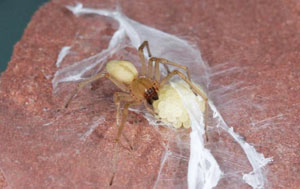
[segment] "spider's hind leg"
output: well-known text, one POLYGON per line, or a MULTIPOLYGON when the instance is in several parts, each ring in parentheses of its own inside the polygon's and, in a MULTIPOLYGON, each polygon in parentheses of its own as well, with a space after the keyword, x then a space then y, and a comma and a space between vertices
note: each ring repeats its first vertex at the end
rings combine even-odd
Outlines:
POLYGON ((79 92, 78 91, 90 83, 97 80, 102 78, 104 77, 110 80, 119 88, 123 91, 128 92, 129 92, 129 88, 124 84, 114 78, 108 73, 104 73, 104 71, 99 73, 94 76, 91 77, 86 80, 83 81, 78 84, 76 89, 73 92, 66 103, 65 102, 64 108, 67 108, 75 95, 79 92))
POLYGON ((99 79, 100 79, 106 75, 105 73, 101 72, 99 73, 94 76, 93 76, 88 79, 83 81, 78 84, 76 89, 73 92, 66 103, 64 104, 64 108, 67 108, 75 95, 79 92, 78 91, 88 84, 99 79))

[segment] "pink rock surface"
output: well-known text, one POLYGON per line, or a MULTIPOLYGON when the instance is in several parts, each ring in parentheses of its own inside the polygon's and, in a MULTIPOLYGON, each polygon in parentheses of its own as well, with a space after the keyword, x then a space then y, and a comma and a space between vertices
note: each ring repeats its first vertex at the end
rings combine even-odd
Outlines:
MULTIPOLYGON (((76 17, 63 6, 73 5, 78 1, 68 0, 54 0, 41 8, 34 16, 28 26, 20 42, 16 44, 13 55, 6 72, 1 75, 0 98, 0 188, 107 188, 111 175, 115 132, 115 112, 112 95, 117 89, 108 82, 102 81, 94 83, 92 89, 88 88, 82 90, 67 110, 56 111, 63 105, 74 85, 66 85, 64 91, 58 94, 53 94, 51 81, 57 69, 55 64, 61 47, 71 45, 76 54, 70 58, 66 58, 65 63, 70 64, 95 54, 105 48, 109 39, 101 36, 108 36, 113 33, 114 25, 96 16, 76 17)), ((238 0, 226 1, 173 1, 121 1, 122 12, 132 19, 166 32, 180 36, 198 45, 204 58, 211 68, 212 73, 208 92, 223 116, 224 120, 260 152, 267 157, 273 157, 273 162, 266 166, 267 188, 300 188, 300 141, 299 137, 300 87, 300 38, 299 34, 300 20, 300 4, 296 1, 242 1, 238 0)), ((123 138, 120 150, 119 167, 113 187, 118 188, 151 188, 156 185, 162 188, 187 187, 186 175, 188 162, 171 159, 169 164, 178 165, 164 171, 166 178, 177 178, 172 180, 157 179, 164 150, 163 144, 176 138, 176 131, 164 128, 157 129, 152 126, 139 114, 131 113, 124 133, 136 148, 131 152, 123 138)), ((86 6, 96 8, 115 8, 116 1, 98 2, 94 0, 80 1, 86 6)), ((218 188, 230 188, 230 183, 221 180, 218 188)), ((188 142, 188 131, 180 131, 186 134, 182 140, 188 142)), ((189 151, 179 152, 188 156, 189 151)), ((170 144, 176 152, 176 145, 170 144)), ((213 140, 217 140, 217 136, 213 135, 213 140)))

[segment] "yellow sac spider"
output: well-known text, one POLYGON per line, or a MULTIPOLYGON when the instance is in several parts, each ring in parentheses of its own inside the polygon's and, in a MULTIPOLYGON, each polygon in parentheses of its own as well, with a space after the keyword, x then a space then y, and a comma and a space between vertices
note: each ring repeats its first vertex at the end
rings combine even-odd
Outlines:
POLYGON ((159 89, 167 83, 173 76, 177 75, 185 81, 191 88, 193 92, 201 96, 205 102, 205 106, 207 106, 207 96, 194 84, 191 81, 189 69, 185 66, 172 62, 166 59, 162 58, 151 57, 148 41, 144 41, 138 49, 139 55, 141 61, 142 67, 142 72, 140 77, 136 68, 131 62, 123 60, 115 60, 109 61, 106 65, 106 70, 95 75, 88 79, 84 81, 79 83, 76 89, 69 99, 65 105, 65 108, 67 108, 72 99, 77 93, 81 88, 94 81, 105 77, 113 82, 116 86, 123 91, 114 93, 114 101, 117 107, 117 117, 118 133, 116 138, 116 142, 118 142, 120 138, 122 131, 128 115, 128 107, 136 105, 143 103, 148 111, 153 114, 155 114, 151 106, 152 106, 153 102, 159 99, 158 93, 159 89), (164 65, 168 71, 168 75, 161 80, 160 79, 159 65, 160 63, 164 65), (187 77, 181 72, 177 70, 170 72, 167 66, 168 65, 174 66, 185 70, 187 74, 187 77), (143 51, 146 46, 148 53, 150 58, 148 62, 148 67, 146 71, 146 62, 143 51), (120 108, 121 101, 125 103, 122 114, 121 122, 119 122, 120 108), (154 77, 153 74, 153 62, 154 64, 154 77))
POLYGON ((114 60, 107 62, 105 70, 86 80, 79 83, 76 89, 69 99, 65 104, 65 108, 67 108, 72 99, 81 88, 94 81, 104 77, 112 81, 116 86, 122 90, 122 92, 114 92, 114 99, 117 109, 116 119, 118 127, 117 135, 115 140, 118 144, 125 123, 127 119, 129 107, 143 103, 145 107, 150 113, 155 114, 152 106, 153 102, 159 99, 158 92, 173 76, 177 75, 187 83, 194 93, 200 95, 204 101, 207 108, 207 96, 194 84, 191 81, 189 69, 185 66, 175 63, 163 58, 151 57, 148 41, 144 41, 138 49, 140 59, 142 66, 141 75, 139 75, 137 69, 131 62, 123 60, 114 60), (159 64, 163 64, 168 72, 167 76, 160 80, 159 64), (182 69, 186 71, 187 76, 181 72, 177 70, 170 72, 167 66, 170 65, 182 69), (144 49, 146 46, 149 58, 147 67, 144 55, 144 49), (119 121, 121 110, 120 106, 121 102, 125 103, 123 107, 121 121, 119 121), (154 66, 154 72, 153 69, 153 64, 154 66))

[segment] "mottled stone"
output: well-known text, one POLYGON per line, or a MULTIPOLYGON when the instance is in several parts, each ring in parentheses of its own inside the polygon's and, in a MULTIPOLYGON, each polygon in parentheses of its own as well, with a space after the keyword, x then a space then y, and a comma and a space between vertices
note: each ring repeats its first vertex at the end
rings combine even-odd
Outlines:
MULTIPOLYGON (((53 94, 51 81, 57 69, 55 64, 61 48, 72 44, 72 49, 78 53, 63 62, 69 64, 95 54, 105 48, 110 39, 98 37, 112 35, 116 26, 96 16, 76 17, 63 6, 76 4, 76 0, 54 0, 40 8, 33 17, 22 38, 15 46, 12 58, 6 71, 1 75, 0 100, 0 188, 88 188, 107 187, 112 174, 112 166, 114 139, 116 133, 114 104, 111 96, 117 89, 108 82, 104 81, 94 83, 92 89, 88 87, 81 91, 68 109, 56 111, 63 105, 75 85, 66 85, 64 91, 58 94, 53 94)), ((227 1, 217 0, 187 1, 129 1, 120 2, 123 11, 128 17, 166 32, 180 36, 198 45, 204 59, 211 68, 211 80, 208 93, 220 111, 225 121, 267 157, 273 157, 274 161, 266 166, 267 188, 296 188, 300 186, 300 124, 300 63, 300 3, 294 0, 285 1, 233 0, 227 1)), ((152 126, 139 114, 131 112, 124 134, 134 145, 134 150, 129 150, 126 140, 122 139, 119 167, 114 184, 115 188, 152 188, 156 183, 164 150, 164 144, 176 137, 176 131, 163 128, 157 129, 152 126)), ((186 187, 187 162, 183 163, 174 158, 167 163, 178 165, 165 171, 166 175, 174 175, 178 180, 160 180, 159 187, 186 187)), ((117 1, 82 0, 83 5, 95 8, 114 8, 117 1)), ((170 144, 174 151, 178 150, 176 144, 170 144)), ((221 181, 219 187, 231 185, 221 181)), ((212 140, 218 140, 218 136, 212 136, 212 140)), ((189 141, 186 136, 182 141, 189 141)), ((180 153, 189 154, 188 150, 180 153)))

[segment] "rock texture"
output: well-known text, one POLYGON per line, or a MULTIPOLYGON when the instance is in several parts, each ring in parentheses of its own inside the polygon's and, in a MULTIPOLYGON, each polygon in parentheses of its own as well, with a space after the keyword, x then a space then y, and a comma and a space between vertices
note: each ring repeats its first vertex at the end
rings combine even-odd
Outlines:
MULTIPOLYGON (((92 55, 104 49, 109 39, 98 37, 111 34, 114 27, 103 19, 99 20, 96 16, 76 17, 63 6, 73 5, 78 1, 68 0, 53 0, 42 7, 33 17, 20 41, 16 44, 12 58, 6 71, 1 75, 0 100, 0 188, 89 188, 108 187, 111 176, 115 132, 115 113, 112 95, 117 89, 108 82, 103 81, 94 83, 92 88, 81 91, 68 110, 56 111, 63 105, 74 85, 66 86, 67 91, 57 94, 53 94, 51 81, 57 69, 55 64, 58 54, 63 46, 72 45, 77 54, 65 62, 71 63, 92 55)), ((128 17, 166 32, 180 36, 198 45, 204 58, 211 68, 212 72, 208 93, 222 114, 226 122, 244 137, 267 157, 273 157, 274 162, 266 166, 268 182, 266 188, 296 188, 300 186, 300 124, 300 63, 300 2, 293 0, 285 1, 277 0, 253 1, 239 0, 221 1, 223 0, 175 1, 125 1, 120 3, 123 11, 128 17), (228 86, 228 92, 223 86, 228 86)), ((152 188, 156 183, 164 149, 163 143, 176 135, 175 131, 162 128, 158 132, 139 114, 131 113, 124 135, 133 143, 134 150, 128 149, 128 145, 123 138, 120 150, 119 169, 116 176, 113 187, 118 188, 152 188), (167 133, 168 138, 163 138, 160 132, 167 133)), ((187 162, 164 173, 176 176, 177 180, 168 181, 160 180, 159 187, 186 187, 187 162)), ((115 8, 116 1, 99 2, 95 0, 82 0, 83 5, 96 8, 115 8)))

